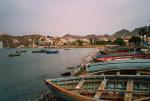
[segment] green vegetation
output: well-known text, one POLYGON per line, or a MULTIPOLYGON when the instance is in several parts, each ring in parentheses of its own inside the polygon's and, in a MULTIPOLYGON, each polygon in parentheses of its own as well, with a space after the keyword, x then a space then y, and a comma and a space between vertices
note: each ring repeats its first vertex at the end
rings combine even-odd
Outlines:
POLYGON ((135 45, 140 45, 141 41, 141 38, 138 36, 133 36, 129 39, 129 43, 135 45))
POLYGON ((80 46, 84 46, 83 45, 84 42, 81 40, 77 40, 75 41, 76 45, 80 46))
POLYGON ((117 45, 124 46, 125 46, 125 43, 123 39, 121 38, 117 38, 113 43, 117 45))

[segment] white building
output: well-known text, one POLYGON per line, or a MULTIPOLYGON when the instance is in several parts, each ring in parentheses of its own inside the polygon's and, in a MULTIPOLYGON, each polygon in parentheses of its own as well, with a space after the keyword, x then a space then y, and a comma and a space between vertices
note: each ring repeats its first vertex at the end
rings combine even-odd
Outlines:
POLYGON ((0 48, 3 48, 3 43, 4 42, 0 41, 0 48))

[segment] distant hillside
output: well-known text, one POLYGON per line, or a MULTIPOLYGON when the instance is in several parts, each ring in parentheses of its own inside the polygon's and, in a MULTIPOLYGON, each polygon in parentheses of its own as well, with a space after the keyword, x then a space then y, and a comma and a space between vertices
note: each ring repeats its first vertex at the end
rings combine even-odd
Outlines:
MULTIPOLYGON (((139 28, 135 28, 132 32, 133 34, 138 36, 140 33, 139 32, 141 28, 144 28, 142 27, 137 27, 139 28)), ((145 31, 148 32, 148 27, 146 26, 144 26, 145 31)))
POLYGON ((125 29, 123 29, 121 30, 116 32, 111 36, 114 37, 123 37, 132 35, 134 34, 129 31, 125 29))
MULTIPOLYGON (((119 30, 121 31, 116 32, 111 36, 114 37, 116 38, 117 37, 129 36, 134 35, 135 36, 139 36, 139 32, 141 28, 142 28, 144 27, 139 27, 137 28, 136 28, 132 31, 131 32, 125 29, 119 30)), ((148 26, 144 26, 145 31, 148 32, 148 28, 149 30, 148 26)))
POLYGON ((6 33, 1 33, 0 31, 0 35, 9 35, 6 33))
POLYGON ((84 38, 88 39, 93 38, 104 37, 110 39, 111 36, 107 34, 101 35, 97 35, 93 34, 84 36, 74 35, 67 34, 62 37, 71 38, 79 39, 84 38))
POLYGON ((85 38, 85 36, 82 36, 76 35, 67 34, 62 37, 67 38, 73 38, 78 39, 85 38))
POLYGON ((17 41, 21 42, 16 45, 21 44, 23 44, 21 45, 27 46, 34 41, 34 42, 38 41, 38 39, 42 36, 40 35, 30 35, 18 36, 14 36, 6 34, 2 34, 1 36, 0 34, 0 41, 3 41, 4 45, 4 47, 8 47, 9 44, 9 47, 16 47, 13 42, 15 40, 19 40, 17 41), (30 38, 32 41, 31 43, 29 40, 30 38))

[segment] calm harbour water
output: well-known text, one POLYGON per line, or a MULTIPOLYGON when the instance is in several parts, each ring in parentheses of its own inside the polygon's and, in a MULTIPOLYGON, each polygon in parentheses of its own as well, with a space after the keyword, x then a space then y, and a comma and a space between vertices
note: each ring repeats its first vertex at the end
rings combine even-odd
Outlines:
POLYGON ((60 73, 61 74, 67 71, 66 67, 74 66, 75 65, 80 64, 83 62, 83 58, 94 51, 94 49, 90 48, 75 48, 77 49, 66 50, 60 49, 59 54, 52 54, 36 53, 32 53, 32 50, 40 50, 38 49, 23 49, 21 50, 26 50, 27 52, 21 54, 21 56, 17 57, 8 57, 8 54, 13 53, 18 49, 0 49, 0 101, 37 101, 42 93, 46 91, 48 89, 44 84, 43 80, 45 79, 52 78, 61 77, 60 73))

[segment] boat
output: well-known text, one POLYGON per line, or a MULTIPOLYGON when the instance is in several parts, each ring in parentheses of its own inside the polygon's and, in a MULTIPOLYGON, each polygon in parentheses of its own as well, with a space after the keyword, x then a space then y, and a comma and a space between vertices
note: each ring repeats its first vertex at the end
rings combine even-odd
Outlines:
POLYGON ((20 56, 20 53, 16 53, 12 54, 9 54, 8 57, 11 57, 20 56))
POLYGON ((20 50, 22 51, 18 50, 15 52, 18 53, 27 52, 24 50, 20 50))
POLYGON ((52 79, 48 79, 44 80, 45 83, 53 94, 65 101, 135 101, 133 100, 140 101, 149 101, 150 99, 150 75, 121 75, 117 76, 111 75, 91 75, 93 76, 88 76, 70 77, 60 78, 52 79))
POLYGON ((134 59, 132 60, 125 60, 119 61, 103 62, 92 63, 85 65, 87 66, 82 67, 82 66, 77 69, 72 73, 74 76, 83 75, 110 75, 110 74, 117 75, 115 74, 124 75, 134 75, 138 74, 145 75, 150 75, 150 59, 134 59))
POLYGON ((134 58, 139 59, 150 59, 150 54, 146 54, 140 53, 141 54, 137 53, 129 53, 127 54, 116 54, 102 55, 97 56, 93 57, 93 60, 96 62, 101 62, 112 61, 125 60, 136 59, 134 58))
POLYGON ((56 54, 60 51, 58 50, 46 50, 45 53, 48 54, 56 54))
POLYGON ((37 50, 31 52, 33 53, 45 53, 47 51, 44 49, 40 49, 42 50, 37 50))

